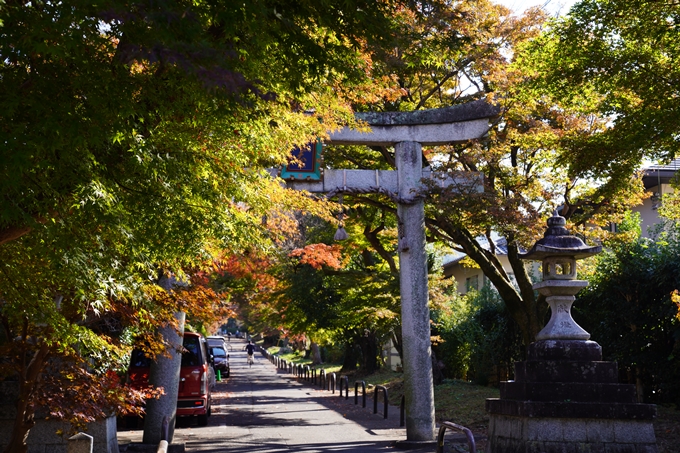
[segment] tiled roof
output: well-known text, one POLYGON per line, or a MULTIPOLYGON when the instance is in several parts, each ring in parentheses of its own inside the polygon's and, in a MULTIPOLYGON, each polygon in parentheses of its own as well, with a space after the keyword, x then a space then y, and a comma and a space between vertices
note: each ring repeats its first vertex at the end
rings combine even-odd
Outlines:
POLYGON ((661 170, 668 170, 675 171, 680 170, 680 157, 667 164, 655 164, 644 167, 643 171, 654 171, 658 169, 661 170))
POLYGON ((645 188, 649 189, 660 184, 668 184, 677 171, 680 170, 680 158, 674 160, 667 164, 656 164, 647 166, 642 169, 643 173, 643 181, 645 188))
MULTIPOLYGON (((468 255, 458 252, 453 254, 445 256, 443 260, 443 266, 445 267, 450 266, 459 262, 468 255)), ((496 248, 496 255, 507 255, 508 253, 507 240, 503 237, 496 237, 494 241, 496 248)), ((483 247, 488 250, 489 248, 489 243, 485 237, 481 237, 477 239, 483 247)))

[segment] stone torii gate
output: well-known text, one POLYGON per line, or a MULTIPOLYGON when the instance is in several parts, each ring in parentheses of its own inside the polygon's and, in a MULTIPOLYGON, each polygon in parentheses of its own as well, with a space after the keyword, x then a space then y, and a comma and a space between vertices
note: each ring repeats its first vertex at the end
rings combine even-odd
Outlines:
POLYGON ((342 145, 361 145, 394 146, 397 171, 371 170, 323 170, 323 177, 317 181, 295 179, 286 183, 290 188, 331 195, 345 193, 380 193, 388 195, 397 204, 403 356, 407 442, 433 442, 435 434, 434 393, 433 387, 428 299, 427 258, 425 250, 425 226, 423 194, 427 191, 426 179, 441 187, 464 186, 478 190, 480 176, 472 174, 456 175, 432 172, 422 166, 422 145, 446 145, 481 138, 489 131, 489 119, 498 115, 499 110, 483 101, 477 101, 466 104, 439 109, 404 112, 358 113, 356 117, 371 126, 371 132, 362 132, 346 128, 330 134, 330 143, 342 145))

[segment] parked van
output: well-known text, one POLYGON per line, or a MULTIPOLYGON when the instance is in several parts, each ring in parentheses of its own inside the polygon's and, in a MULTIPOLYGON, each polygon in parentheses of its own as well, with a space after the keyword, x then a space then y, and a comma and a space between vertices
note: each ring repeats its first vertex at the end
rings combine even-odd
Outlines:
MULTIPOLYGON (((211 398, 212 382, 214 382, 214 374, 206 342, 202 335, 191 332, 184 332, 183 343, 184 350, 182 354, 177 404, 177 416, 196 416, 199 426, 207 426, 208 418, 211 414, 211 398)), ((131 362, 128 371, 128 381, 133 388, 143 388, 148 386, 150 361, 142 351, 134 350, 131 357, 131 362)))

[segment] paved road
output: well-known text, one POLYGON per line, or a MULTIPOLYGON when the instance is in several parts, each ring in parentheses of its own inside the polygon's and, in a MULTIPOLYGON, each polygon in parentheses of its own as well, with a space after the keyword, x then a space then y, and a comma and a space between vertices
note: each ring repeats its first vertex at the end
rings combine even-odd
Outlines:
MULTIPOLYGON (((194 421, 180 420, 176 428, 173 443, 184 443, 188 452, 252 452, 261 453, 294 452, 315 453, 319 452, 372 453, 395 451, 394 442, 406 438, 405 429, 399 427, 399 408, 390 407, 390 417, 386 421, 381 414, 373 414, 372 398, 367 398, 367 408, 362 408, 360 399, 355 407, 352 391, 348 400, 305 382, 300 382, 291 375, 274 367, 268 360, 257 353, 255 364, 248 367, 242 341, 232 339, 230 356, 231 378, 218 382, 213 396, 213 411, 207 427, 197 427, 194 421)), ((121 430, 118 434, 119 443, 141 442, 142 430, 121 430)), ((434 452, 434 447, 409 451, 416 452, 434 452)), ((382 414, 382 402, 378 408, 382 414)))

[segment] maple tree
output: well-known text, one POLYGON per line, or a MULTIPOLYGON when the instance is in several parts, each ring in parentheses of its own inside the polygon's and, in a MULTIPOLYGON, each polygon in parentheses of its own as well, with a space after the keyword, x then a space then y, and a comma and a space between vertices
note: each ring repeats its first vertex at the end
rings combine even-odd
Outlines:
MULTIPOLYGON (((430 187, 426 210, 430 241, 442 243, 468 255, 471 262, 480 267, 504 300, 509 312, 521 328, 523 341, 529 344, 543 325, 548 306, 533 293, 532 279, 519 255, 546 229, 543 219, 559 207, 575 233, 590 241, 601 239, 607 232, 595 228, 623 218, 626 208, 640 201, 644 192, 634 173, 642 155, 618 156, 615 150, 622 145, 611 140, 611 121, 590 88, 571 91, 572 100, 563 98, 543 82, 551 68, 557 76, 560 62, 539 51, 554 24, 546 22, 547 16, 537 7, 518 17, 502 6, 483 0, 462 3, 434 2, 411 9, 395 9, 395 18, 407 29, 381 54, 370 59, 373 79, 393 81, 373 96, 354 96, 355 110, 410 110, 453 105, 484 98, 502 108, 486 139, 462 145, 424 149, 425 160, 434 170, 480 172, 485 176, 483 190, 467 192, 430 187), (513 277, 500 265, 492 236, 495 232, 506 238, 513 277), (536 64, 543 57, 549 64, 536 64)), ((375 260, 396 276, 398 269, 395 228, 396 210, 390 201, 380 195, 345 195, 345 226, 352 237, 362 237, 362 246, 342 248, 351 262, 375 260)), ((330 145, 323 159, 328 168, 393 169, 393 151, 387 148, 341 147, 330 145)))
MULTIPOLYGON (((394 78, 399 82, 400 94, 395 100, 364 105, 356 108, 379 110, 409 110, 453 105, 484 98, 502 109, 485 139, 461 145, 423 149, 425 161, 433 170, 478 172, 484 175, 483 191, 460 191, 460 187, 430 187, 426 204, 426 221, 430 240, 445 244, 467 255, 480 268, 502 297, 512 317, 520 326, 525 344, 530 343, 544 324, 547 304, 535 296, 530 275, 519 256, 545 229, 544 218, 559 207, 575 232, 593 239, 604 231, 590 230, 586 225, 603 225, 622 217, 626 207, 641 199, 643 186, 635 178, 636 161, 616 158, 591 146, 608 133, 608 118, 585 106, 565 103, 533 83, 541 75, 523 49, 539 37, 546 28, 546 15, 537 7, 518 17, 504 7, 484 0, 462 3, 438 3, 415 14, 408 10, 397 16, 411 30, 373 67, 376 73, 394 78), (502 268, 494 245, 493 232, 506 238, 514 279, 502 268)), ((329 167, 380 169, 394 167, 392 150, 384 148, 329 147, 324 160, 329 167)), ((369 205, 381 208, 387 217, 396 215, 396 210, 389 200, 379 195, 345 195, 345 203, 352 205, 369 205)), ((386 246, 387 255, 396 256, 396 246, 386 246)), ((349 216, 348 222, 362 220, 349 216)))
POLYGON ((283 246, 277 256, 270 255, 266 260, 252 256, 232 257, 230 268, 219 283, 233 290, 234 300, 239 305, 239 316, 252 330, 275 336, 281 335, 291 340, 300 339, 301 347, 309 348, 316 362, 322 360, 317 354, 319 346, 329 345, 342 346, 345 350, 344 370, 355 369, 359 361, 364 371, 377 369, 380 346, 396 328, 399 317, 397 273, 374 258, 365 239, 360 233, 341 244, 332 242, 334 227, 308 216, 301 223, 305 229, 294 241, 283 246))
POLYGON ((620 163, 627 162, 637 163, 643 156, 670 159, 678 152, 678 97, 680 71, 675 63, 679 56, 678 16, 680 5, 673 1, 635 0, 584 0, 574 5, 569 15, 552 23, 546 33, 529 48, 526 57, 536 75, 537 86, 568 104, 576 106, 584 110, 606 114, 611 122, 605 134, 600 134, 578 154, 584 165, 595 166, 599 164, 590 151, 594 149, 606 154, 607 160, 620 163))
POLYGON ((125 398, 107 389, 106 369, 121 365, 126 349, 116 335, 148 336, 160 324, 170 322, 178 309, 198 318, 222 306, 221 298, 210 293, 205 282, 165 295, 155 283, 161 273, 171 272, 184 279, 224 251, 268 249, 291 228, 290 211, 302 209, 325 216, 329 207, 285 189, 263 169, 284 163, 290 149, 325 133, 326 129, 353 122, 349 102, 337 92, 355 92, 351 86, 364 87, 369 63, 357 50, 368 50, 391 34, 392 20, 388 14, 392 1, 306 2, 250 1, 245 3, 176 1, 140 3, 117 0, 55 2, 30 2, 6 1, 0 9, 0 187, 0 249, 3 277, 0 283, 0 317, 3 326, 2 349, 12 360, 3 364, 2 377, 17 379, 21 394, 13 436, 7 451, 22 452, 44 387, 46 366, 58 357, 73 377, 95 376, 88 387, 80 379, 60 380, 61 388, 88 390, 91 413, 77 405, 79 414, 92 414, 105 396, 114 408, 125 408, 125 398))
MULTIPOLYGON (((292 251, 281 270, 286 284, 279 296, 287 316, 287 328, 295 333, 303 332, 317 342, 344 346, 343 372, 355 369, 358 361, 362 370, 371 373, 379 367, 378 358, 381 346, 398 324, 399 314, 398 279, 386 266, 373 260, 364 239, 360 235, 343 243, 323 247, 330 252, 341 253, 342 259, 338 260, 333 254, 326 253, 321 266, 309 260, 316 255, 316 244, 292 251)), ((330 242, 334 228, 318 230, 319 238, 330 242)))

